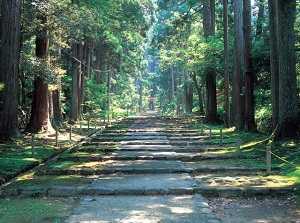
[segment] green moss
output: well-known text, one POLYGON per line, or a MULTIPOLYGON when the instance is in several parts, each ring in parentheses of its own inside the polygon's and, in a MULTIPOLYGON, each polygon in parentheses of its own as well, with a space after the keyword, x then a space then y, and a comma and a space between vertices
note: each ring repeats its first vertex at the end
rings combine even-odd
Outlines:
POLYGON ((69 186, 78 187, 85 186, 91 183, 93 179, 91 178, 86 178, 79 176, 53 176, 49 175, 37 176, 32 173, 30 173, 18 178, 18 179, 7 186, 6 189, 19 189, 29 187, 34 187, 47 188, 53 186, 69 186))
POLYGON ((78 202, 75 200, 68 199, 42 198, 22 198, 24 199, 19 198, 17 199, 13 198, 11 199, 0 199, 0 222, 3 223, 12 223, 10 222, 19 223, 44 222, 44 223, 49 222, 61 222, 66 219, 73 209, 74 205, 78 202))

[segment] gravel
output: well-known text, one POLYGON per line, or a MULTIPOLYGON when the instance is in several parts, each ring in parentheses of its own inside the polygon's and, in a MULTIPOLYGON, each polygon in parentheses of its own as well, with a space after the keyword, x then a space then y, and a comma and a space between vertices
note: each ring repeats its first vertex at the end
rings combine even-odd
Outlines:
POLYGON ((276 198, 237 198, 233 199, 219 198, 206 198, 206 201, 209 205, 213 211, 217 219, 218 219, 223 223, 247 223, 251 222, 264 223, 300 223, 300 202, 299 198, 295 195, 292 196, 276 198))

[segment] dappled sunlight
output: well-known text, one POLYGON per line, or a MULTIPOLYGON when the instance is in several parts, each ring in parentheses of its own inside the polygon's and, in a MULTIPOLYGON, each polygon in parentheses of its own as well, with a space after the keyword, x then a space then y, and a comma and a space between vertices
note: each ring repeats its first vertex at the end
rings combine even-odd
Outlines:
POLYGON ((127 216, 123 219, 116 219, 116 222, 123 223, 131 223, 138 222, 149 223, 160 222, 161 219, 158 217, 152 217, 151 219, 147 219, 150 217, 148 217, 149 213, 146 211, 131 211, 127 214, 130 216, 127 216))
POLYGON ((244 142, 241 147, 242 148, 246 148, 258 145, 258 144, 262 144, 263 143, 268 142, 269 138, 264 139, 259 141, 256 141, 248 142, 244 144, 244 142))
POLYGON ((90 162, 81 164, 77 165, 74 165, 69 168, 93 168, 93 169, 101 167, 105 165, 107 163, 105 162, 90 162))
POLYGON ((126 223, 140 223, 179 222, 207 222, 207 220, 201 213, 202 206, 196 205, 197 199, 194 199, 193 196, 127 196, 108 197, 104 196, 102 197, 95 197, 89 200, 81 202, 80 206, 75 211, 76 214, 72 215, 66 222, 99 222, 103 223, 107 222, 126 223), (80 210, 86 210, 83 212, 80 210))
POLYGON ((193 213, 194 211, 194 210, 188 207, 169 207, 171 212, 173 213, 180 214, 186 214, 193 213))

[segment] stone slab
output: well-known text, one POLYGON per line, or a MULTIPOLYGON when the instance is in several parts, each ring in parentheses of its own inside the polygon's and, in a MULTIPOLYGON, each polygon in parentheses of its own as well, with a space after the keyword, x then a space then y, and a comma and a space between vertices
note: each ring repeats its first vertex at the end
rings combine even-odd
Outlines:
POLYGON ((68 196, 71 197, 76 195, 77 193, 76 189, 75 187, 65 186, 53 186, 49 188, 48 192, 48 196, 55 196, 55 197, 59 196, 64 197, 68 196))
POLYGON ((139 141, 152 140, 156 141, 154 140, 166 140, 167 138, 166 136, 162 136, 161 134, 161 136, 157 135, 158 136, 154 136, 148 135, 150 136, 141 135, 143 136, 139 135, 131 135, 131 136, 118 137, 117 139, 125 141, 139 141))
POLYGON ((143 136, 147 137, 148 136, 166 136, 166 134, 164 132, 160 131, 151 131, 147 132, 128 132, 124 135, 125 137, 136 136, 141 136, 139 137, 143 136))
POLYGON ((193 169, 193 171, 206 172, 212 172, 225 171, 223 172, 230 171, 235 171, 256 172, 265 171, 265 169, 263 168, 259 168, 253 167, 246 165, 235 165, 237 166, 231 165, 233 166, 227 165, 228 166, 218 164, 217 161, 211 162, 199 161, 201 162, 185 162, 186 166, 193 169))
POLYGON ((107 164, 100 169, 100 172, 103 171, 106 173, 111 173, 122 172, 131 173, 132 170, 134 174, 135 173, 139 173, 141 174, 148 173, 155 173, 159 174, 164 173, 177 173, 181 172, 184 173, 188 173, 192 171, 192 169, 185 166, 185 164, 180 161, 168 161, 146 160, 137 160, 129 161, 126 160, 122 161, 108 161, 107 164))
POLYGON ((123 151, 172 151, 173 149, 171 145, 155 145, 151 144, 153 145, 124 145, 120 146, 120 150, 123 151))
POLYGON ((172 151, 169 152, 167 151, 158 152, 154 151, 117 151, 119 152, 115 152, 110 155, 111 159, 123 160, 125 159, 134 160, 132 159, 143 160, 141 159, 149 160, 153 159, 158 160, 158 159, 163 160, 171 159, 175 160, 176 158, 176 153, 172 151))
POLYGON ((198 195, 193 196, 119 196, 107 197, 103 196, 91 197, 83 197, 79 205, 65 222, 68 223, 90 223, 94 222, 101 223, 127 223, 131 222, 138 223, 156 223, 160 222, 169 223, 173 222, 188 223, 194 222, 201 223, 206 223, 219 222, 215 217, 202 197, 198 195))
POLYGON ((120 195, 148 195, 171 194, 178 195, 187 194, 191 194, 194 192, 192 188, 197 186, 197 185, 193 178, 189 174, 183 173, 185 174, 160 174, 132 175, 119 175, 101 176, 94 180, 91 185, 84 189, 82 193, 90 195, 113 195, 111 194, 120 195))
POLYGON ((169 143, 169 141, 165 139, 151 139, 147 140, 147 139, 145 140, 142 139, 138 140, 120 141, 120 144, 123 145, 168 145, 169 143))

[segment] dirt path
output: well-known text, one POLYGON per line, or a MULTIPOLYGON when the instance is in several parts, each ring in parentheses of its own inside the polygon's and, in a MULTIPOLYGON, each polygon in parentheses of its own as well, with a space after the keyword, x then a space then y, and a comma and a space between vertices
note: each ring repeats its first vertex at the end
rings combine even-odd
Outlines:
POLYGON ((263 223, 300 223, 300 215, 299 198, 295 195, 293 196, 284 197, 278 198, 263 198, 259 199, 255 198, 238 198, 234 199, 218 198, 207 198, 206 200, 212 209, 218 219, 223 223, 248 223, 252 222, 263 223))

